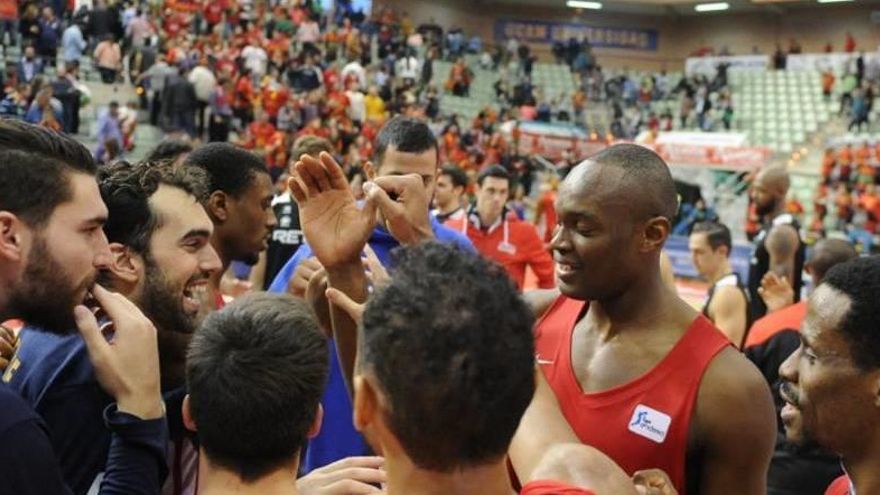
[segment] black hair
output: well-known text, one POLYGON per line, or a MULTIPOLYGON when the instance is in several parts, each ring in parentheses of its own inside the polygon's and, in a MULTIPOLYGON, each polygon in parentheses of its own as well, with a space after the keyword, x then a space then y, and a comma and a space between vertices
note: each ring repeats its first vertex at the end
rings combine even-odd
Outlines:
POLYGON ((175 170, 168 161, 156 163, 142 162, 131 164, 122 161, 102 168, 98 174, 99 189, 110 214, 104 228, 108 241, 122 244, 139 254, 147 254, 150 239, 153 233, 160 225, 160 220, 149 206, 149 200, 162 184, 181 189, 191 195, 199 202, 205 201, 207 196, 207 177, 204 171, 194 168, 179 168, 175 170))
POLYGON ((617 167, 624 170, 633 199, 638 198, 634 205, 640 207, 644 216, 661 216, 666 218, 671 222, 675 217, 678 208, 677 195, 674 182, 668 166, 658 154, 646 147, 634 144, 618 144, 607 148, 588 159, 593 162, 617 167))
POLYGON ((488 167, 481 171, 477 178, 477 183, 480 187, 488 176, 489 177, 497 178, 506 180, 509 184, 511 180, 510 173, 503 167, 499 165, 493 165, 488 167))
POLYGON ((188 155, 184 163, 185 166, 196 166, 205 170, 209 178, 209 194, 219 190, 231 196, 238 197, 247 190, 258 173, 269 174, 266 164, 260 157, 253 153, 228 143, 214 142, 198 148, 188 155))
POLYGON ((306 135, 295 140, 291 148, 291 158, 292 162, 297 161, 304 154, 317 158, 321 151, 326 152, 332 155, 335 151, 332 144, 326 139, 316 136, 306 135))
POLYGON ((822 285, 826 285, 846 295, 850 301, 850 307, 839 328, 847 341, 855 364, 864 371, 880 368, 880 299, 880 255, 853 259, 833 266, 825 275, 822 285))
POLYGON ((168 160, 174 162, 180 155, 191 153, 194 149, 191 143, 185 140, 179 139, 165 139, 158 144, 146 157, 146 161, 152 162, 156 162, 168 160))
POLYGON ((466 188, 469 183, 469 179, 466 173, 459 167, 455 165, 444 165, 437 176, 444 175, 449 177, 452 183, 453 187, 459 187, 466 188))
POLYGON ((439 158, 439 148, 436 138, 429 127, 423 121, 413 118, 401 116, 397 116, 386 122, 376 137, 376 147, 375 154, 378 167, 382 166, 385 153, 389 146, 394 146, 399 152, 414 153, 422 153, 432 149, 436 150, 439 158))
POLYGON ((327 343, 309 306, 300 300, 285 294, 254 293, 239 298, 221 310, 210 314, 193 337, 186 359, 186 381, 191 415, 197 426, 200 443, 211 462, 236 472, 244 482, 251 482, 287 464, 298 455, 314 422, 327 377, 329 367, 327 343))
POLYGON ((397 250, 395 254, 396 268, 389 284, 375 292, 365 308, 360 341, 359 366, 376 377, 381 391, 388 399, 387 420, 390 428, 414 463, 422 469, 444 472, 491 462, 503 457, 535 390, 534 371, 533 317, 504 268, 496 263, 453 247, 432 242, 397 250))
POLYGON ((711 221, 697 222, 692 228, 691 234, 705 234, 708 242, 714 252, 723 246, 727 247, 728 255, 732 252, 732 240, 730 231, 728 227, 722 223, 711 221))
POLYGON ((13 120, 0 119, 0 205, 0 210, 12 212, 33 228, 44 225, 58 205, 70 200, 73 193, 70 187, 69 175, 74 172, 92 175, 96 173, 97 166, 91 153, 81 144, 72 138, 41 127, 13 120))

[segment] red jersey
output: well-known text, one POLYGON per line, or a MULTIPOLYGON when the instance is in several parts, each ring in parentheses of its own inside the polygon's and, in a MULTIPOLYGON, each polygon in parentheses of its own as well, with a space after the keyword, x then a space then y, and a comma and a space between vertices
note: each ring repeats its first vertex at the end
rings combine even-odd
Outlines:
POLYGON ((224 10, 223 6, 220 2, 214 1, 208 1, 204 8, 204 16, 207 23, 211 25, 214 25, 218 23, 222 20, 223 10, 224 10))
POLYGON ((528 483, 521 488, 520 495, 595 495, 593 491, 556 481, 548 480, 536 480, 528 483))
POLYGON ((521 291, 525 282, 526 267, 530 266, 537 276, 539 288, 555 288, 554 264, 552 257, 545 247, 533 225, 510 217, 504 218, 488 228, 484 230, 473 222, 479 222, 478 216, 472 213, 457 219, 450 218, 445 225, 466 235, 471 241, 478 252, 502 265, 521 291))
POLYGON ((689 428, 703 374, 714 357, 731 343, 705 316, 699 315, 678 342, 661 362, 642 376, 628 383, 600 392, 584 393, 576 377, 571 360, 572 333, 578 320, 589 303, 560 296, 536 325, 536 359, 558 400, 563 413, 581 441, 596 448, 611 458, 630 475, 640 470, 655 468, 665 471, 680 494, 685 495, 685 470, 689 428))
POLYGON ((852 489, 851 481, 847 475, 842 475, 831 483, 827 489, 824 495, 853 495, 854 491, 852 489))
POLYGON ((762 344, 781 331, 791 329, 796 330, 800 329, 802 323, 805 318, 807 310, 806 301, 799 302, 770 313, 756 321, 752 326, 747 335, 744 348, 748 348, 762 344))

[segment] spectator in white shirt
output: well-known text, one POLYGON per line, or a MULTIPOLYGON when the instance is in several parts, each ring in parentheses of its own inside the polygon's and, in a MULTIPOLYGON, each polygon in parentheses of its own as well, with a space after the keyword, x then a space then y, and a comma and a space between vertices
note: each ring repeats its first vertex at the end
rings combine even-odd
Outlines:
POLYGON ((217 86, 217 80, 213 72, 208 66, 208 62, 206 57, 202 56, 199 61, 198 65, 192 69, 188 76, 189 82, 193 84, 195 91, 197 102, 196 119, 198 137, 204 134, 206 126, 206 110, 209 104, 212 93, 217 86))
POLYGON ((253 77, 257 80, 261 79, 266 74, 268 61, 268 56, 266 52, 261 46, 249 45, 242 50, 241 55, 245 61, 244 66, 250 70, 253 77))

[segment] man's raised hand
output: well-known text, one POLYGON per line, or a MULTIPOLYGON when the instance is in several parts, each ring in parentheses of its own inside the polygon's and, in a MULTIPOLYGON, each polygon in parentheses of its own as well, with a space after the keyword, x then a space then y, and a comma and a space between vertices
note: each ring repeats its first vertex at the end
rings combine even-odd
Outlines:
POLYGON ((294 166, 294 173, 288 183, 291 193, 299 206, 300 222, 305 237, 318 260, 328 269, 344 263, 358 260, 359 255, 370 236, 375 225, 376 206, 374 201, 367 200, 362 209, 358 207, 341 168, 329 153, 322 152, 317 159, 307 155, 301 156, 294 166))

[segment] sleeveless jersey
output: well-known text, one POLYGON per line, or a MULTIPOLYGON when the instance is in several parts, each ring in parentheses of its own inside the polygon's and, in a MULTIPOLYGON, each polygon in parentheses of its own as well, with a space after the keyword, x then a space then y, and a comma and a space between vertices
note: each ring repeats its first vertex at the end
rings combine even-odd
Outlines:
POLYGON ((746 322, 745 331, 741 342, 737 343, 738 348, 742 348, 745 343, 752 324, 750 304, 751 304, 749 295, 741 281, 738 273, 731 273, 726 275, 713 284, 709 289, 707 299, 702 309, 702 314, 709 319, 709 309, 716 291, 718 287, 732 286, 738 288, 740 292, 743 296, 746 302, 745 310, 746 322))
POLYGON ((855 493, 852 489, 852 485, 850 480, 847 475, 842 475, 833 482, 827 489, 824 495, 855 495, 855 493))
POLYGON ((588 303, 560 296, 536 326, 536 359, 555 394, 565 417, 580 439, 612 458, 623 470, 632 475, 638 470, 658 468, 666 472, 680 494, 685 495, 686 480, 685 471, 687 456, 689 426, 703 373, 714 357, 731 343, 704 316, 698 316, 667 356, 648 372, 628 383, 600 392, 584 393, 577 380, 571 360, 573 329, 588 303))
POLYGON ((791 225, 798 233, 799 245, 796 251, 792 284, 794 290, 795 302, 799 302, 802 285, 802 275, 805 259, 805 245, 800 236, 798 221, 791 215, 786 213, 780 215, 773 219, 769 225, 765 225, 753 240, 754 250, 750 261, 748 281, 748 289, 753 321, 763 317, 768 311, 758 292, 763 277, 770 269, 770 256, 765 244, 766 236, 773 227, 781 225, 791 225))

